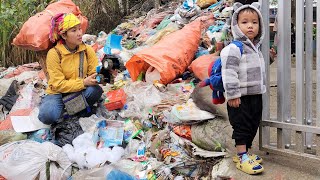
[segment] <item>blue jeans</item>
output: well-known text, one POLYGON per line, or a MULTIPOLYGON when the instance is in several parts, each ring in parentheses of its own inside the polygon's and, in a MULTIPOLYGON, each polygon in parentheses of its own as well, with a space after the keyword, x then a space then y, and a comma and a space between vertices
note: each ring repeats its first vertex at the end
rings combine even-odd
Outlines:
MULTIPOLYGON (((54 123, 58 121, 58 119, 62 116, 64 108, 64 105, 62 99, 62 94, 51 94, 53 95, 48 95, 43 98, 40 105, 38 119, 43 123, 49 125, 54 123)), ((103 92, 102 88, 98 85, 94 86, 90 86, 83 90, 84 95, 89 106, 91 106, 96 102, 98 101, 101 96, 103 92)))

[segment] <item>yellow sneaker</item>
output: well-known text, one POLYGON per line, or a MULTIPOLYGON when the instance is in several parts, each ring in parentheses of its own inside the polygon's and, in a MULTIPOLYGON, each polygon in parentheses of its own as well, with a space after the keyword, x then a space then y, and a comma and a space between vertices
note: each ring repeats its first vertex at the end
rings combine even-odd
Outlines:
MULTIPOLYGON (((260 164, 264 161, 263 160, 260 156, 253 154, 248 153, 249 158, 255 161, 260 164)), ((236 156, 232 156, 234 157, 232 158, 234 163, 236 163, 240 161, 240 160, 239 156, 235 155, 236 156)))
POLYGON ((236 164, 237 169, 238 169, 246 173, 251 175, 256 174, 262 173, 264 170, 264 169, 261 164, 260 164, 249 158, 249 159, 244 162, 241 163, 239 160, 236 164))

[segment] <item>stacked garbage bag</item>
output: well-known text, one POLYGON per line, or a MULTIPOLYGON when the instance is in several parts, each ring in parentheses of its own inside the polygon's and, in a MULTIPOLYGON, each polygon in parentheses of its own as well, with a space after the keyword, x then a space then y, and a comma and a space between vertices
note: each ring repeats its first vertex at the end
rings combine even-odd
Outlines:
MULTIPOLYGON (((0 121, 0 178, 7 179, 99 179, 177 179, 201 177, 210 177, 212 167, 222 160, 226 154, 227 124, 224 105, 204 104, 203 98, 211 99, 211 93, 206 97, 201 95, 197 83, 208 76, 208 66, 218 58, 220 50, 230 42, 230 16, 232 12, 232 3, 225 0, 186 0, 181 3, 173 1, 168 2, 157 10, 153 9, 144 16, 127 20, 110 32, 102 31, 96 35, 88 34, 83 35, 83 41, 95 50, 99 62, 98 75, 102 81, 101 86, 104 90, 103 100, 95 105, 95 114, 89 117, 74 117, 50 126, 41 123, 38 118, 40 100, 47 85, 45 73, 39 63, 28 64, 16 67, 2 68, 0 72, 0 106, 1 110, 0 121)), ((82 17, 80 9, 74 9, 74 13, 82 17)), ((15 41, 17 45, 19 38, 24 34, 20 34, 15 41)), ((45 47, 38 44, 34 46, 45 47)), ((87 19, 83 18, 85 24, 87 19)))

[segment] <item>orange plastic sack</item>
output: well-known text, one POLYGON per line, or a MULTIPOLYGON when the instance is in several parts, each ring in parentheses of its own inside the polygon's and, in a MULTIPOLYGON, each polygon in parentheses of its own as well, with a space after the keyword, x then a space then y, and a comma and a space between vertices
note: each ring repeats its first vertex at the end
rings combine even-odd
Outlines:
POLYGON ((133 81, 136 81, 138 76, 142 72, 146 72, 149 66, 152 66, 160 72, 161 79, 160 80, 162 84, 167 84, 183 73, 190 64, 194 57, 196 51, 197 51, 200 39, 201 33, 201 21, 193 21, 182 29, 172 33, 168 35, 163 38, 157 43, 151 47, 144 49, 136 54, 126 63, 126 67, 128 70, 133 81))
POLYGON ((209 77, 208 74, 208 68, 210 64, 216 60, 216 59, 220 57, 213 54, 208 54, 210 55, 204 55, 199 57, 195 60, 193 61, 189 67, 189 70, 194 73, 195 76, 201 80, 203 80, 209 77))
POLYGON ((18 35, 13 39, 13 45, 14 45, 31 50, 38 51, 49 49, 52 45, 49 39, 49 36, 51 24, 51 18, 55 15, 59 13, 72 13, 76 15, 79 19, 81 23, 81 27, 84 33, 88 26, 88 21, 86 17, 81 15, 81 12, 78 6, 77 6, 70 0, 61 0, 51 4, 47 6, 45 10, 31 17, 25 22, 20 31, 18 35))

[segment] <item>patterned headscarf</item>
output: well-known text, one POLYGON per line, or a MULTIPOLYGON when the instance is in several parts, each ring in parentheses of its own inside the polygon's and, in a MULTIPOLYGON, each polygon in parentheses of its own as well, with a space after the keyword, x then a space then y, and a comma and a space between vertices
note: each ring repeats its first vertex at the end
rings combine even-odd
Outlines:
POLYGON ((52 43, 58 40, 60 35, 64 33, 75 26, 79 24, 80 24, 80 20, 72 13, 60 13, 53 17, 51 21, 51 28, 49 36, 49 37, 52 43))

